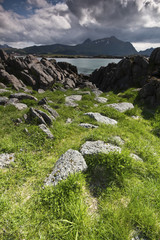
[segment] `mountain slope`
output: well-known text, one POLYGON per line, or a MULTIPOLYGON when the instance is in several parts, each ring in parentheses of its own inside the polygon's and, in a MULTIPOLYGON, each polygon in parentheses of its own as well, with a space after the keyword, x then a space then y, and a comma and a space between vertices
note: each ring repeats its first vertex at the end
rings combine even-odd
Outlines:
POLYGON ((58 44, 39 46, 35 46, 29 47, 22 49, 23 52, 27 54, 53 54, 74 55, 95 56, 100 55, 119 56, 123 56, 137 54, 136 50, 130 42, 124 42, 112 36, 112 37, 108 38, 100 39, 92 41, 88 39, 81 44, 80 44, 73 46, 58 44))

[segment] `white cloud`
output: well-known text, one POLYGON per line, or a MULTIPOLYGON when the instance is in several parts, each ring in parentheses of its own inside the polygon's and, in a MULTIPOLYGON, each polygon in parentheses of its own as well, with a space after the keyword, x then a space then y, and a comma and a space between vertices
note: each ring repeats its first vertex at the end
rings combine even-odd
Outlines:
POLYGON ((87 38, 96 39, 106 37, 113 35, 125 41, 137 42, 141 42, 141 41, 158 43, 160 38, 160 0, 97 0, 68 0, 64 3, 59 3, 53 6, 50 1, 44 0, 27 0, 28 6, 34 7, 34 12, 26 17, 21 16, 12 11, 6 11, 0 4, 0 34, 1 38, 0 40, 6 43, 9 42, 21 46, 23 42, 25 46, 30 43, 37 44, 68 43, 72 44, 81 42, 87 38))
POLYGON ((27 3, 32 6, 39 8, 48 7, 49 5, 47 1, 45 0, 27 0, 27 3))

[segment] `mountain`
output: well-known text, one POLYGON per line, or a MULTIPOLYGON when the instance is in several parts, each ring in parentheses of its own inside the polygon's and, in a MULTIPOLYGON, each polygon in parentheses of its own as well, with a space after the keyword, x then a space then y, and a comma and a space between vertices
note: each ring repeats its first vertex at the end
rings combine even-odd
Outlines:
POLYGON ((154 49, 155 48, 151 48, 147 49, 143 51, 139 51, 139 53, 140 55, 149 57, 153 51, 154 49))
POLYGON ((39 46, 33 46, 25 48, 20 50, 21 53, 28 54, 39 54, 37 55, 46 54, 51 54, 70 55, 75 56, 73 55, 93 56, 124 56, 137 54, 136 50, 130 42, 125 42, 120 40, 113 36, 112 37, 101 39, 95 40, 93 41, 89 39, 85 40, 83 43, 73 46, 66 45, 60 44, 47 45, 39 46))
POLYGON ((6 44, 2 44, 4 45, 0 45, 0 49, 5 49, 12 48, 6 44))

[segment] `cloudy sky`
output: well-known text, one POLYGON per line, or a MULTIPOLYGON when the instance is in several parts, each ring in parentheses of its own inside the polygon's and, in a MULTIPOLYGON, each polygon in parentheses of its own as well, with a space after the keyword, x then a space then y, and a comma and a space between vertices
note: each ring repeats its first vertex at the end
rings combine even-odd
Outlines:
POLYGON ((19 48, 34 45, 61 43, 66 44, 75 44, 83 42, 85 39, 89 38, 93 40, 113 36, 115 36, 121 40, 126 41, 131 41, 137 50, 160 46, 160 0, 0 0, 0 45, 5 43, 13 47, 17 47, 19 48))

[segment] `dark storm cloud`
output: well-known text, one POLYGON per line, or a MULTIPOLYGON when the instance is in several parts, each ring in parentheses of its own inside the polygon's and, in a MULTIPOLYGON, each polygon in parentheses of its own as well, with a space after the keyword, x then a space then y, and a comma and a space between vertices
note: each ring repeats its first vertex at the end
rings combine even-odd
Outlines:
POLYGON ((81 42, 87 38, 96 39, 106 37, 113 35, 124 41, 139 42, 145 41, 146 42, 160 42, 160 0, 68 0, 63 2, 59 1, 55 6, 52 1, 42 0, 26 0, 26 5, 28 2, 28 8, 33 7, 34 11, 27 16, 17 14, 13 11, 6 11, 0 4, 0 39, 6 42, 16 42, 20 41, 31 42, 35 44, 45 44, 60 43, 73 44, 81 42))

